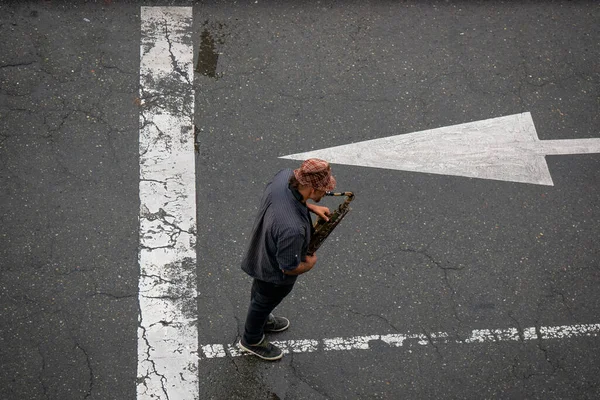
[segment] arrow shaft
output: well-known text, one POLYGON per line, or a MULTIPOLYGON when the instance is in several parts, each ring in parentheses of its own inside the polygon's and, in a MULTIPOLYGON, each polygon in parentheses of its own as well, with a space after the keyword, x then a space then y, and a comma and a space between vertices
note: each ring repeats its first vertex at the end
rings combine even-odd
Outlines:
POLYGON ((591 138, 587 139, 575 139, 553 140, 543 140, 535 143, 535 149, 536 153, 546 155, 556 155, 579 154, 583 154, 600 153, 600 139, 596 138, 591 138))

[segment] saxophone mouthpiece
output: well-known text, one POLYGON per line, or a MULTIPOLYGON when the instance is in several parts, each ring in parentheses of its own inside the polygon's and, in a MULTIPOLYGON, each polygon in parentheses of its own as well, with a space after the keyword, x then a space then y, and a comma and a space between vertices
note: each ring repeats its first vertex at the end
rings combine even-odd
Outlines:
POLYGON ((345 196, 352 197, 354 196, 353 192, 327 192, 326 191, 325 196, 345 196))

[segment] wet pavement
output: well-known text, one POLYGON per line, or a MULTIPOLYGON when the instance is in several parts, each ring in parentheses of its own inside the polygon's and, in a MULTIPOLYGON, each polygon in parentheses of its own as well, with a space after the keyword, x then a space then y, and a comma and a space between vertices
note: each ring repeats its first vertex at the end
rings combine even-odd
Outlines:
MULTIPOLYGON (((249 298, 250 280, 238 269, 263 187, 280 168, 294 168, 300 163, 279 156, 530 111, 541 140, 600 137, 599 88, 600 8, 596 2, 509 3, 465 2, 376 2, 208 2, 171 4, 194 6, 195 119, 197 220, 198 396, 209 399, 486 398, 592 399, 600 395, 599 335, 544 336, 545 327, 600 324, 599 194, 600 154, 546 156, 554 187, 333 164, 339 190, 354 191, 353 209, 318 252, 318 266, 301 278, 278 312, 291 320, 290 330, 270 337, 285 343, 316 343, 273 364, 225 351, 224 357, 208 357, 202 346, 221 345, 225 350, 240 338, 249 298), (408 337, 399 348, 380 339, 390 335, 408 337), (361 348, 349 339, 378 337, 361 348), (330 347, 336 337, 350 348, 330 347), (475 340, 486 329, 493 339, 475 340), (514 328, 514 340, 501 335, 514 328)), ((0 5, 0 46, 0 361, 0 383, 6 399, 135 399, 138 360, 139 124, 140 3, 103 2, 88 4, 37 2, 0 5)), ((323 203, 335 208, 339 199, 326 198, 323 203)))

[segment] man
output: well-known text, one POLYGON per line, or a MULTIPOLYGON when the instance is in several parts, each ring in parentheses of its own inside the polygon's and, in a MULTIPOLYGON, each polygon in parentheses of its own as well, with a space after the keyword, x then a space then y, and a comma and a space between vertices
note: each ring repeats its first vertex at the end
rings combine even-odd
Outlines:
POLYGON ((249 352, 263 359, 271 361, 280 359, 283 355, 283 351, 265 339, 265 333, 285 331, 291 324, 287 318, 274 316, 270 313, 291 291, 298 275, 308 272, 313 268, 317 261, 316 255, 307 255, 307 248, 310 241, 312 226, 309 210, 327 221, 331 211, 327 208, 307 201, 319 202, 326 192, 334 189, 336 183, 328 163, 319 159, 310 159, 303 162, 298 170, 284 169, 277 173, 264 191, 250 239, 249 247, 242 263, 242 270, 253 278, 250 303, 245 324, 244 334, 238 345, 244 351, 249 352))

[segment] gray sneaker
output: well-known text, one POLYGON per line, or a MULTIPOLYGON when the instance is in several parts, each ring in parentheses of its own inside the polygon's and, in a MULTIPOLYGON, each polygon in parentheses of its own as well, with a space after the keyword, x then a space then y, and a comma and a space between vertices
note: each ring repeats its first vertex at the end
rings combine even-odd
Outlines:
POLYGON ((283 351, 279 348, 271 343, 264 337, 258 344, 254 345, 250 345, 245 342, 243 337, 238 344, 238 347, 242 350, 248 352, 257 356, 265 360, 271 361, 280 360, 283 356, 283 351))
POLYGON ((267 333, 272 332, 280 332, 286 330, 290 326, 290 322, 287 318, 283 317, 277 317, 272 314, 270 314, 266 324, 263 331, 267 333))

